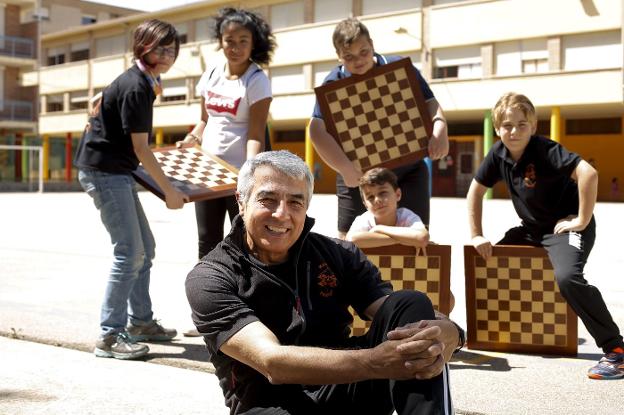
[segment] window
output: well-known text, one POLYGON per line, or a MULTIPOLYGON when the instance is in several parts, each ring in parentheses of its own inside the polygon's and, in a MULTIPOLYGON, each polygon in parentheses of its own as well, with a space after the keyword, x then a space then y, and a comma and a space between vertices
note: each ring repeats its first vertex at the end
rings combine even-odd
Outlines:
POLYGON ((271 68, 270 75, 272 90, 274 94, 280 94, 297 92, 301 92, 306 89, 305 80, 303 72, 303 67, 300 65, 295 65, 289 66, 271 68))
POLYGON ((83 15, 81 18, 81 25, 87 25, 92 24, 97 22, 97 18, 95 16, 87 15, 83 15))
POLYGON ((469 1, 467 0, 433 0, 433 5, 439 5, 455 3, 459 3, 463 1, 469 1))
POLYGON ((89 47, 89 43, 86 41, 82 42, 74 43, 71 45, 70 58, 71 62, 84 60, 88 60, 90 55, 89 47))
POLYGON ((48 66, 56 65, 65 63, 65 48, 58 47, 56 48, 48 48, 47 51, 47 61, 46 61, 48 66))
POLYGON ((473 172, 473 155, 470 153, 461 153, 460 156, 460 173, 463 174, 472 174, 473 172))
POLYGON ((420 52, 409 52, 405 53, 401 53, 401 56, 405 58, 405 57, 409 57, 411 59, 412 63, 417 69, 422 70, 421 56, 420 52))
POLYGON ((566 119, 566 134, 571 135, 596 134, 621 134, 622 130, 622 122, 621 118, 603 118, 599 119, 566 119))
POLYGON ((186 100, 187 90, 186 79, 175 79, 173 80, 168 80, 163 83, 163 90, 161 98, 161 102, 165 102, 182 101, 186 100))
POLYGON ((446 67, 435 67, 434 70, 433 77, 434 79, 445 78, 457 78, 458 76, 459 67, 457 66, 450 66, 446 67))
POLYGON ((270 12, 271 20, 270 24, 273 30, 304 24, 304 4, 303 0, 299 0, 297 1, 273 5, 270 12))
POLYGON ((517 75, 523 73, 535 73, 548 71, 548 57, 547 42, 546 38, 538 38, 518 41, 502 42, 495 45, 496 75, 517 75))
POLYGON ((323 82, 326 77, 337 64, 336 61, 329 61, 331 62, 315 63, 313 67, 314 75, 314 86, 320 86, 323 82))
POLYGON ((34 21, 48 21, 50 20, 49 13, 49 9, 46 7, 41 7, 36 10, 33 11, 32 17, 34 21))
POLYGON ((57 65, 65 63, 65 55, 63 54, 59 54, 52 56, 48 56, 47 61, 47 65, 50 66, 57 65))
POLYGON ((340 20, 347 16, 349 16, 352 11, 352 0, 314 0, 314 22, 321 22, 333 20, 340 20))
POLYGON ((70 55, 70 61, 74 62, 75 61, 89 60, 89 50, 87 49, 83 49, 85 50, 72 51, 70 55))
POLYGON ((177 23, 174 25, 178 33, 180 41, 180 44, 183 44, 188 43, 188 24, 186 23, 177 23))
POLYGON ((125 37, 121 35, 116 36, 99 38, 95 39, 95 57, 101 57, 121 54, 126 51, 125 37))
POLYGON ((620 31, 610 31, 566 36, 562 38, 563 69, 568 70, 581 70, 611 68, 617 68, 622 66, 623 55, 620 31))
POLYGON ((275 141, 279 143, 305 142, 305 130, 283 130, 281 131, 275 131, 275 141))
POLYGON ((439 49, 434 51, 434 63, 433 78, 458 78, 462 79, 473 78, 478 78, 482 76, 481 57, 481 48, 477 45, 473 46, 439 49))
POLYGON ((390 1, 370 0, 362 0, 362 14, 364 15, 397 11, 418 8, 422 8, 422 0, 394 0, 390 1))
POLYGON ((89 99, 88 95, 88 91, 76 91, 70 93, 70 105, 69 110, 72 111, 79 110, 83 110, 87 109, 89 99))
POLYGON ((213 39, 215 26, 215 19, 210 17, 211 18, 206 18, 195 21, 195 41, 209 40, 213 39))
POLYGON ((194 99, 198 99, 202 97, 201 96, 197 91, 197 88, 196 88, 199 82, 200 78, 199 77, 195 77, 193 78, 192 79, 192 95, 194 99))
POLYGON ((62 112, 63 110, 63 95, 57 94, 59 95, 49 95, 47 96, 47 100, 46 111, 49 112, 62 112))
POLYGON ((548 72, 548 59, 530 59, 526 60, 522 59, 522 73, 531 73, 548 72))

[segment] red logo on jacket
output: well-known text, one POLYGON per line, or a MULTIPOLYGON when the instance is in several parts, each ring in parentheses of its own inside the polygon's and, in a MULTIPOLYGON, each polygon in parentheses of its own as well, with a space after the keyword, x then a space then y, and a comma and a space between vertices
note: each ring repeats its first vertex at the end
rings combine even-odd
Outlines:
POLYGON ((319 292, 322 297, 330 297, 334 295, 334 290, 337 286, 337 279, 335 275, 326 263, 322 263, 319 267, 319 272, 317 276, 317 283, 319 287, 319 292))
POLYGON ((205 103, 207 111, 211 110, 215 112, 224 113, 230 113, 235 116, 237 112, 241 99, 241 97, 235 99, 235 98, 225 96, 212 92, 208 91, 205 99, 205 103))

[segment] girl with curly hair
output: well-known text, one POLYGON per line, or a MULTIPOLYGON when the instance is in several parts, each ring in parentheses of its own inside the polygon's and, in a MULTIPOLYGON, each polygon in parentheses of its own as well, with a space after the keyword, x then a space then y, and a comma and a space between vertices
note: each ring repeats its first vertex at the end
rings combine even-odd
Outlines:
MULTIPOLYGON (((244 162, 264 150, 266 122, 272 97, 270 82, 261 67, 269 63, 276 44, 270 27, 258 14, 242 9, 224 8, 217 14, 214 34, 225 57, 225 62, 216 64, 205 71, 197 85, 197 92, 201 97, 201 120, 179 145, 182 146, 200 144, 208 152, 219 157, 235 167, 240 168, 244 162)), ((225 214, 227 210, 231 221, 238 212, 238 207, 234 195, 223 198, 195 203, 198 232, 198 254, 200 259, 216 246, 223 238, 225 214)))

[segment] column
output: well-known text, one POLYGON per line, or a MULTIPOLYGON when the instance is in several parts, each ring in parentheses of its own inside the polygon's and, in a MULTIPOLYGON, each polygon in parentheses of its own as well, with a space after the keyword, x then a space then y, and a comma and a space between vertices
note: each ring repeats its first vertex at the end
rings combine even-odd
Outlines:
POLYGON ((560 143, 561 141, 561 122, 560 107, 552 107, 551 111, 550 128, 550 138, 554 141, 560 143))
POLYGON ((310 136, 309 131, 310 124, 310 120, 306 121, 305 136, 305 161, 307 165, 311 172, 314 172, 314 150, 310 136))
MULTIPOLYGON (((29 169, 30 165, 29 160, 30 150, 20 150, 21 156, 21 175, 22 180, 29 180, 30 176, 29 175, 29 169)), ((16 141, 19 140, 22 146, 28 146, 28 139, 24 138, 22 132, 15 133, 16 141)))
POLYGON ((66 133, 65 154, 65 182, 71 182, 72 178, 72 135, 71 131, 66 133))
POLYGON ((156 131, 156 147, 159 148, 163 146, 164 138, 163 128, 158 128, 156 131))
POLYGON ((43 154, 43 178, 46 183, 49 179, 49 155, 50 157, 49 135, 45 134, 42 138, 43 154))
MULTIPOLYGON (((14 160, 14 178, 16 182, 22 181, 22 156, 23 150, 16 150, 14 160)), ((14 137, 14 145, 18 146, 22 145, 21 135, 19 138, 17 134, 14 137)))
MULTIPOLYGON (((487 155, 491 148, 493 144, 493 128, 492 115, 491 110, 486 110, 484 117, 484 130, 483 137, 484 135, 483 144, 483 156, 487 155)), ((493 195, 493 189, 488 189, 485 195, 485 199, 492 199, 493 195)))

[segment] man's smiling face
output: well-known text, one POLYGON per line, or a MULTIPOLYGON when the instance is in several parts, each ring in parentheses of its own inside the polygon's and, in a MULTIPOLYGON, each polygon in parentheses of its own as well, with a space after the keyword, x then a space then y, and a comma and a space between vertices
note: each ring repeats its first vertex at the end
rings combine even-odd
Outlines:
POLYGON ((302 233, 305 221, 309 197, 305 180, 289 177, 266 165, 257 168, 254 173, 254 184, 247 201, 239 201, 240 213, 244 221, 246 230, 246 241, 251 253, 262 262, 266 264, 276 264, 284 262, 288 259, 288 251, 294 244, 302 233))

